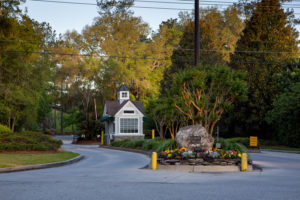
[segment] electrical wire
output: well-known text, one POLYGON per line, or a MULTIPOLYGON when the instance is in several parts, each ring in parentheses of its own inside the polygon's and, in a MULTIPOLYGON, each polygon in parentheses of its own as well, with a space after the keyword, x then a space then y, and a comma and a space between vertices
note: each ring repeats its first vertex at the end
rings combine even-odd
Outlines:
MULTIPOLYGON (((195 9, 191 8, 177 8, 173 7, 169 8, 165 7, 161 7, 145 6, 139 6, 133 5, 135 6, 131 6, 132 8, 147 9, 164 10, 182 11, 192 11, 195 9)), ((82 5, 97 6, 97 4, 93 3, 79 2, 67 1, 49 0, 29 0, 32 1, 40 2, 51 3, 67 4, 78 5, 82 5)), ((218 6, 222 7, 225 6, 229 6, 231 5, 215 4, 205 4, 201 3, 198 5, 203 6, 218 6)), ((300 15, 300 13, 292 13, 295 15, 300 15)), ((265 13, 269 13, 269 11, 262 11, 265 13)), ((293 8, 291 7, 285 7, 288 8, 293 8)), ((272 13, 271 11, 270 13, 272 13)))
MULTIPOLYGON (((95 3, 79 2, 69 1, 49 0, 29 0, 32 1, 42 2, 53 3, 69 4, 86 5, 90 5, 97 6, 97 4, 95 3)), ((239 3, 237 2, 231 2, 213 1, 202 1, 198 4, 200 5, 204 5, 209 6, 209 5, 214 6, 228 6, 235 3, 239 3)), ((179 2, 172 2, 162 1, 142 0, 135 0, 135 2, 148 3, 168 4, 186 4, 193 5, 193 3, 188 3, 187 1, 179 2)), ((178 10, 194 10, 191 8, 192 9, 182 8, 167 8, 147 6, 137 6, 135 5, 131 7, 137 8, 141 8, 158 9, 178 10)), ((280 6, 287 8, 300 8, 300 5, 288 4, 281 4, 280 6)), ((270 5, 272 6, 260 6, 263 7, 277 7, 279 6, 274 6, 270 5)))
MULTIPOLYGON (((125 59, 144 60, 157 60, 164 61, 170 60, 168 61, 174 60, 176 61, 193 62, 190 60, 175 59, 169 58, 159 59, 150 57, 146 58, 139 57, 121 56, 114 56, 100 55, 94 56, 87 54, 79 54, 69 53, 51 52, 47 51, 41 52, 30 51, 14 50, 13 50, 4 51, 4 52, 15 53, 23 53, 42 54, 60 55, 73 56, 89 57, 100 58, 116 58, 125 59)), ((232 64, 249 64, 268 65, 285 65, 283 66, 289 65, 293 65, 298 66, 299 64, 284 63, 276 62, 229 62, 232 64)), ((212 61, 212 63, 217 63, 219 62, 212 61)), ((220 61, 219 63, 225 63, 225 61, 223 62, 220 61)))
MULTIPOLYGON (((240 53, 248 53, 265 54, 296 54, 296 55, 300 54, 300 52, 291 52, 273 51, 246 51, 236 50, 233 52, 240 53)), ((0 42, 16 42, 25 43, 29 43, 44 44, 39 42, 33 41, 15 40, 6 40, 0 39, 0 42)), ((227 52, 231 53, 233 51, 228 50, 224 50, 208 49, 200 49, 200 51, 209 52, 227 52)), ((177 47, 171 47, 169 48, 163 48, 166 49, 173 50, 190 51, 194 51, 194 49, 189 49, 177 47)), ((134 48, 138 48, 140 47, 136 47, 134 48)))

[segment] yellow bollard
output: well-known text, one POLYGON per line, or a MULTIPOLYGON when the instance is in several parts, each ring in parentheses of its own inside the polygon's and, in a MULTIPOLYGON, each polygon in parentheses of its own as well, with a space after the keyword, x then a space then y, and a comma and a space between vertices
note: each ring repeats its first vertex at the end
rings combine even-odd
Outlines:
POLYGON ((158 169, 157 168, 157 153, 156 152, 152 152, 151 161, 151 168, 154 170, 158 169))
POLYGON ((241 160, 241 171, 247 171, 247 167, 248 163, 247 154, 246 153, 242 153, 241 160))
POLYGON ((156 138, 155 137, 155 131, 156 130, 152 129, 152 139, 156 138))
POLYGON ((101 145, 105 144, 104 143, 104 131, 101 131, 101 145))

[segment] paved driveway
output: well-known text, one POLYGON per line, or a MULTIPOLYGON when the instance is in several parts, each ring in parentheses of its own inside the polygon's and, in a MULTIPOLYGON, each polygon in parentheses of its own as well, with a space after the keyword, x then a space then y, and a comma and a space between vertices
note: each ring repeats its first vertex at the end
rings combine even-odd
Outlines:
MULTIPOLYGON (((295 154, 268 152, 264 152, 260 154, 250 154, 253 160, 264 167, 264 172, 232 173, 195 173, 145 170, 146 169, 138 169, 149 163, 149 158, 140 154, 105 149, 101 149, 95 145, 81 146, 65 144, 63 148, 83 154, 86 158, 78 163, 62 167, 4 174, 0 174, 0 200, 93 200, 128 199, 132 200, 155 199, 169 200, 182 199, 225 200, 238 199, 236 200, 249 199, 258 200, 262 199, 275 200, 300 200, 300 154, 295 154)), ((67 144, 68 138, 63 138, 67 144)))

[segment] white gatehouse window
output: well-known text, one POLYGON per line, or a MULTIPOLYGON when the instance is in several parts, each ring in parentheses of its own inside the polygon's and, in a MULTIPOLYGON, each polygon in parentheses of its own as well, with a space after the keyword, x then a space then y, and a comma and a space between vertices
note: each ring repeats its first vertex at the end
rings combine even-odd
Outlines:
POLYGON ((124 114, 134 114, 134 110, 124 110, 124 114))
POLYGON ((122 98, 127 98, 127 92, 122 92, 122 98))
POLYGON ((136 118, 121 118, 120 121, 120 132, 123 133, 138 133, 138 119, 136 118))

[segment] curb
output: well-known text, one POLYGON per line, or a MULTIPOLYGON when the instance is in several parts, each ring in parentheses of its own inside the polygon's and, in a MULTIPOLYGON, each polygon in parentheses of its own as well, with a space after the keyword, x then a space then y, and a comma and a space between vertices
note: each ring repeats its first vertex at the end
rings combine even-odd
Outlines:
POLYGON ((29 170, 42 169, 56 167, 62 166, 70 164, 77 162, 78 162, 84 158, 84 156, 82 155, 80 155, 76 157, 65 161, 50 163, 44 164, 30 165, 14 167, 2 168, 0 168, 0 173, 7 173, 21 171, 29 170))
MULTIPOLYGON (((218 173, 237 172, 241 172, 240 167, 241 166, 234 165, 230 166, 212 165, 205 166, 201 165, 194 166, 192 165, 160 165, 160 163, 157 167, 157 169, 161 170, 170 171, 179 171, 192 172, 211 173, 218 173)), ((247 172, 251 172, 253 171, 253 167, 250 165, 249 164, 247 172)))
POLYGON ((261 151, 272 152, 276 152, 287 153, 300 154, 300 151, 294 151, 280 150, 266 149, 261 149, 261 151))

